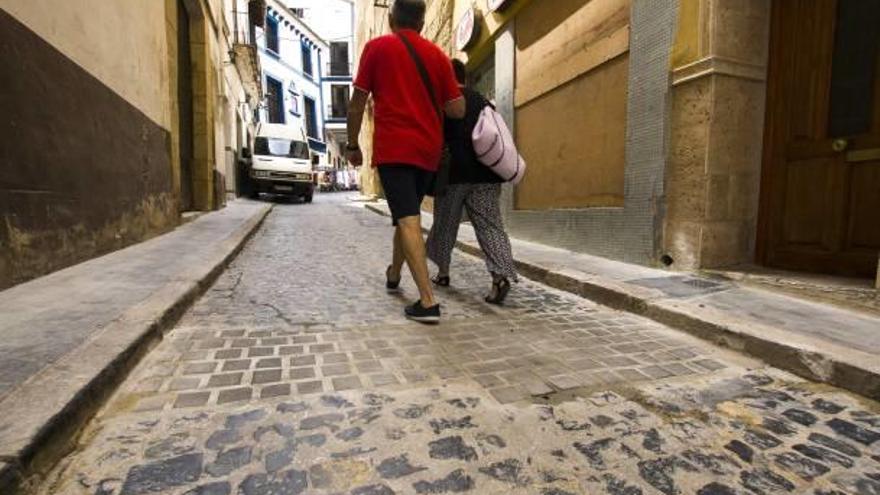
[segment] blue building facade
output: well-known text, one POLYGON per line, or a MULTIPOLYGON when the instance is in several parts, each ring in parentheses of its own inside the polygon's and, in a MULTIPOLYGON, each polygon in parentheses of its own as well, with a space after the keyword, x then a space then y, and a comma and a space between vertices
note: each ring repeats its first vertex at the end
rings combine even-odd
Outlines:
POLYGON ((324 59, 329 56, 330 46, 303 21, 301 12, 290 9, 277 0, 270 0, 267 5, 266 24, 256 36, 262 72, 262 80, 265 98, 259 108, 257 118, 260 122, 277 123, 293 126, 301 130, 308 139, 312 155, 312 164, 317 167, 326 167, 330 165, 332 157, 329 151, 325 129, 326 121, 326 105, 323 81, 324 59))

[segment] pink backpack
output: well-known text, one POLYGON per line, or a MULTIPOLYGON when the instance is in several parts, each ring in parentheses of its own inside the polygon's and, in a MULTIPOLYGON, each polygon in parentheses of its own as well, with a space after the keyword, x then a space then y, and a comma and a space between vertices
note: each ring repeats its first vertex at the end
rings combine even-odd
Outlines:
POLYGON ((473 145, 479 161, 488 167, 496 174, 506 181, 518 184, 525 174, 526 164, 517 151, 512 134, 501 116, 491 105, 487 105, 481 112, 472 134, 473 145))

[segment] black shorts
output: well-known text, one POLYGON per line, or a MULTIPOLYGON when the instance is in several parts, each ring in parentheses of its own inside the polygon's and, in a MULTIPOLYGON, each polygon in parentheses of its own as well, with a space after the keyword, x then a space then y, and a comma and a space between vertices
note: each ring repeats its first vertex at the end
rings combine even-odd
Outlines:
POLYGON ((434 173, 412 165, 400 164, 385 164, 378 166, 378 173, 393 220, 393 225, 397 226, 397 221, 402 218, 420 215, 422 202, 434 177, 434 173))

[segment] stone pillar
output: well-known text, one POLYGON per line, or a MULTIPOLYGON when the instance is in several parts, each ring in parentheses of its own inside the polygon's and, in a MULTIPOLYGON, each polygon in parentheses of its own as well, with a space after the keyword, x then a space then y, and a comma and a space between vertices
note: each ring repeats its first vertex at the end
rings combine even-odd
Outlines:
POLYGON ((876 279, 875 286, 878 289, 880 289, 880 256, 878 256, 878 266, 876 279))
POLYGON ((373 112, 372 100, 367 105, 359 138, 359 143, 363 154, 364 164, 360 169, 360 185, 362 195, 371 198, 376 198, 383 197, 381 187, 376 170, 372 166, 372 145, 374 129, 373 112))
POLYGON ((211 34, 208 30, 209 26, 203 11, 190 12, 191 25, 190 36, 192 72, 193 110, 193 161, 192 168, 193 196, 195 209, 205 211, 214 209, 215 129, 216 79, 211 56, 211 34))
POLYGON ((672 131, 667 176, 667 213, 664 229, 664 249, 673 259, 675 268, 690 269, 749 263, 754 260, 762 155, 766 69, 769 39, 770 2, 763 0, 745 0, 734 2, 715 0, 681 0, 679 28, 673 52, 671 127, 672 131))
MULTIPOLYGON (((499 113, 503 116, 511 131, 515 136, 515 108, 514 104, 515 92, 515 65, 516 57, 515 34, 515 22, 510 22, 498 36, 495 42, 495 84, 496 106, 499 113)), ((506 223, 514 209, 514 187, 510 184, 504 184, 502 189, 501 208, 503 218, 506 223)))

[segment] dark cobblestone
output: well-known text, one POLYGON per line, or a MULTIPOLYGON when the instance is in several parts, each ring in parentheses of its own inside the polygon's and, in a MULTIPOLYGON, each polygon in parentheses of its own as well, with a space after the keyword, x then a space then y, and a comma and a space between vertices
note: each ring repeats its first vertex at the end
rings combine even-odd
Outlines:
POLYGON ((474 480, 461 469, 457 469, 445 477, 434 481, 419 481, 413 484, 413 487, 418 494, 462 493, 473 490, 475 486, 474 480))
POLYGON ((796 474, 807 481, 811 481, 817 477, 827 473, 830 469, 825 465, 800 455, 790 452, 786 452, 775 457, 775 462, 784 469, 796 474))
POLYGON ((523 468, 519 460, 515 459, 507 459, 492 464, 486 467, 479 468, 480 472, 497 480, 516 485, 523 486, 528 485, 531 480, 522 474, 523 468))
POLYGON ((751 491, 759 494, 779 492, 793 492, 796 486, 786 478, 771 470, 762 468, 757 470, 749 471, 743 471, 741 474, 742 485, 751 491))
POLYGON ((854 465, 854 461, 850 458, 823 447, 813 445, 797 444, 792 448, 801 454, 812 459, 829 463, 834 463, 849 469, 854 465))
POLYGON ((837 414, 844 410, 845 408, 833 402, 824 399, 818 398, 811 402, 813 408, 818 411, 828 414, 837 414))
POLYGON ((424 467, 418 467, 411 465, 406 454, 384 460, 375 468, 384 479, 393 479, 408 476, 418 472, 428 470, 424 467))
POLYGON ((180 456, 143 465, 132 467, 127 476, 121 490, 122 495, 135 495, 158 492, 180 486, 197 481, 201 475, 203 458, 202 454, 193 453, 180 456))
POLYGON ((466 461, 471 461, 477 459, 477 455, 475 449, 465 444, 461 436, 452 436, 429 442, 429 454, 432 459, 456 459, 466 461))
POLYGON ((809 436, 809 440, 811 441, 842 453, 851 457, 858 457, 862 455, 857 448, 846 442, 829 437, 820 433, 811 433, 809 436))
POLYGON ((223 481, 202 485, 184 493, 184 495, 230 495, 232 489, 230 483, 223 481))
POLYGON ((259 473, 250 475, 242 481, 239 487, 240 492, 244 495, 298 495, 306 492, 307 488, 307 473, 303 471, 293 470, 289 470, 273 475, 259 473))
POLYGON ((217 477, 225 476, 251 462, 251 446, 240 447, 219 453, 213 463, 207 466, 206 472, 212 476, 217 477))
POLYGON ((783 412, 782 415, 791 420, 804 426, 811 426, 818 421, 815 415, 803 410, 795 409, 790 409, 783 412))
POLYGON ((733 452, 742 460, 748 463, 751 463, 754 456, 754 451, 751 447, 744 443, 738 440, 732 440, 724 447, 733 452))
POLYGON ((845 420, 839 418, 835 418, 828 421, 826 424, 839 435, 863 444, 869 446, 876 442, 880 437, 880 433, 872 431, 845 420))

